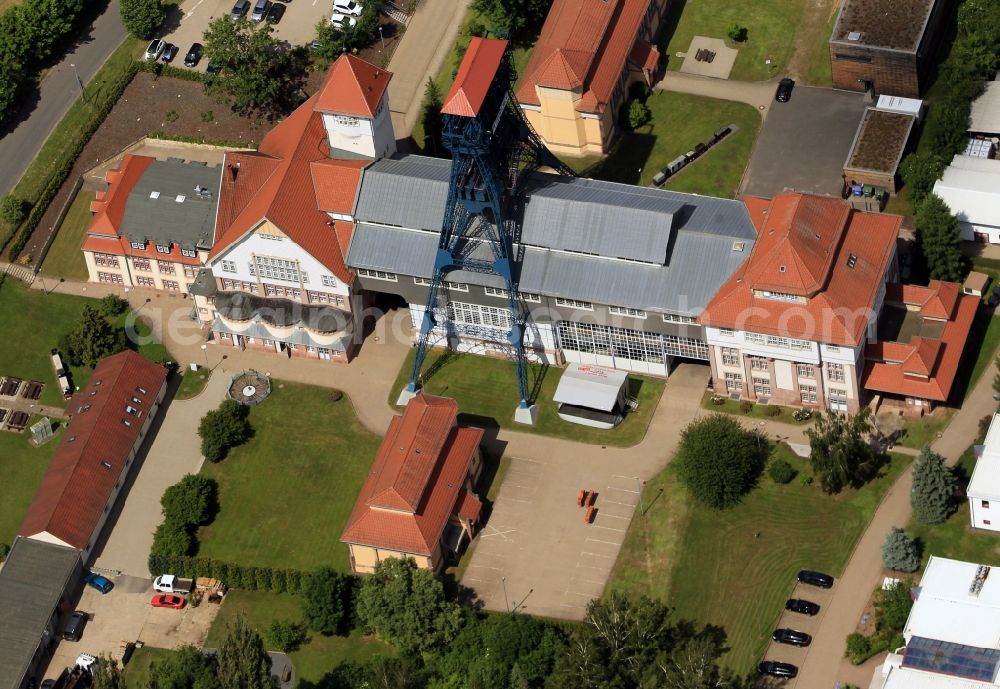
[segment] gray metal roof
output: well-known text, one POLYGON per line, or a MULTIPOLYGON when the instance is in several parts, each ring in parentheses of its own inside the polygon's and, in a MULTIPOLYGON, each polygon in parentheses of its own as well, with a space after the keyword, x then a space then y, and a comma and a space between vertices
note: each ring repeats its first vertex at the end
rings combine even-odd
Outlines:
MULTIPOLYGON (((528 182, 520 237, 525 249, 519 287, 522 291, 657 311, 692 313, 701 309, 750 253, 756 234, 743 202, 592 180, 537 174, 528 182), (735 242, 743 243, 742 251, 734 251, 735 242)), ((415 156, 377 161, 364 172, 355 213, 357 224, 348 257, 348 265, 429 278, 447 198, 450 161, 415 156)), ((498 277, 460 272, 452 274, 452 280, 501 287, 498 277)))
POLYGON ((160 244, 179 244, 183 249, 193 250, 197 248, 210 249, 212 245, 222 173, 222 165, 209 166, 199 161, 186 162, 175 158, 153 161, 129 194, 120 233, 134 241, 148 241, 160 244), (207 190, 199 194, 197 187, 207 190))
POLYGON ((80 553, 73 549, 20 537, 15 542, 0 573, 0 678, 0 689, 17 689, 20 685, 45 632, 50 619, 80 564, 80 553))

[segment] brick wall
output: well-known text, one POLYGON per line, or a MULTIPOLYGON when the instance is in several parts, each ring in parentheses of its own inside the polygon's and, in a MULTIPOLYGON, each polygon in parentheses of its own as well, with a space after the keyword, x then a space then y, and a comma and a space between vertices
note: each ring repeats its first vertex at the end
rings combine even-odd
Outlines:
POLYGON ((853 91, 864 91, 864 85, 859 80, 873 82, 875 93, 914 98, 919 98, 920 90, 918 61, 916 54, 870 47, 830 42, 833 87, 853 91))
POLYGON ((849 184, 852 181, 881 187, 886 189, 891 193, 897 192, 896 177, 894 174, 855 170, 844 168, 844 181, 849 184))

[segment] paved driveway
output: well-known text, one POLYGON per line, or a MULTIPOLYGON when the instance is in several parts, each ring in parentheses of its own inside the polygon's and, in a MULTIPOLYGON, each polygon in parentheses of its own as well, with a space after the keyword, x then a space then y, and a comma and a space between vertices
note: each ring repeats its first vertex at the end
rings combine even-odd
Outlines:
POLYGON ((843 167, 866 105, 863 94, 796 85, 789 102, 772 104, 759 134, 743 184, 742 193, 770 197, 787 189, 837 196, 841 195, 843 167))
POLYGON ((586 446, 536 436, 527 444, 511 439, 507 447, 511 461, 487 524, 477 538, 462 584, 472 590, 487 609, 524 611, 530 614, 567 619, 583 619, 588 601, 601 596, 637 505, 642 482, 663 468, 684 425, 698 414, 698 407, 709 373, 707 367, 684 363, 671 376, 647 434, 648 451, 642 452, 586 446), (585 510, 575 503, 581 488, 597 492, 597 517, 591 525, 584 522, 585 510))
POLYGON ((212 376, 201 394, 190 400, 171 402, 158 421, 154 423, 149 436, 152 440, 144 457, 136 466, 123 490, 125 498, 117 503, 100 540, 95 549, 97 567, 141 577, 149 576, 147 564, 153 533, 162 519, 159 503, 165 489, 179 481, 186 474, 199 472, 202 462, 197 427, 201 417, 224 399, 229 375, 220 371, 212 376))
MULTIPOLYGON (((821 625, 829 604, 833 597, 833 589, 827 590, 797 583, 789 598, 800 598, 811 601, 820 605, 820 612, 813 617, 783 610, 774 628, 789 628, 805 632, 811 635, 815 635, 816 631, 821 625)), ((790 645, 778 643, 771 641, 765 653, 764 659, 790 663, 801 668, 804 663, 810 648, 801 648, 790 645)), ((791 679, 783 685, 787 689, 791 689, 796 686, 798 679, 791 679)))

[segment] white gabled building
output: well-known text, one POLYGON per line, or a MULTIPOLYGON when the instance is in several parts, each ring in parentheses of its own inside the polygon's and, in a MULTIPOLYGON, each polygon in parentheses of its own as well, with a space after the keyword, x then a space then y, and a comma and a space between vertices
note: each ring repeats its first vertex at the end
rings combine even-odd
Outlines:
POLYGON ((942 178, 936 182, 933 191, 942 199, 958 220, 962 240, 996 244, 1000 242, 1000 160, 957 155, 945 170, 942 178))
POLYGON ((975 528, 1000 531, 1000 414, 995 414, 989 428, 983 445, 976 447, 977 462, 966 492, 970 508, 971 525, 975 528))

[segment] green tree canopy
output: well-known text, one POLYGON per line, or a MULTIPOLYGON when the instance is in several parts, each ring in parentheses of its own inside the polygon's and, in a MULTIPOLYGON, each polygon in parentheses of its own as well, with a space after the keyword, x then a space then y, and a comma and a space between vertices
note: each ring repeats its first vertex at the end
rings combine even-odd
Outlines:
POLYGON ((810 462, 815 474, 819 477, 823 490, 828 493, 837 493, 847 486, 859 487, 872 477, 877 469, 879 458, 869 442, 869 436, 873 428, 870 408, 866 407, 854 415, 833 413, 817 414, 814 427, 806 430, 810 443, 810 462))
POLYGON ((407 651, 412 650, 429 651, 439 649, 454 639, 463 623, 463 613, 460 607, 447 600, 442 583, 432 571, 418 568, 411 558, 388 558, 378 563, 374 573, 363 580, 356 602, 357 615, 364 627, 373 631, 385 640, 407 651))
POLYGON ((935 194, 930 194, 918 206, 915 218, 915 227, 917 239, 932 279, 951 281, 960 281, 964 273, 964 260, 960 250, 961 238, 957 220, 943 200, 935 194))
POLYGON ((217 462, 224 458, 230 448, 246 441, 253 433, 248 419, 249 409, 234 400, 228 399, 221 403, 218 408, 207 413, 200 422, 198 432, 202 442, 201 447, 202 453, 208 461, 217 462))
POLYGON ((121 671, 119 671, 117 662, 108 656, 101 654, 91 668, 92 684, 92 689, 126 689, 126 685, 124 677, 121 671))
POLYGON ((216 661, 214 657, 207 656, 194 646, 186 645, 150 665, 148 689, 221 689, 217 673, 216 661))
POLYGON ((328 567, 317 569, 303 583, 301 598, 304 618, 310 629, 326 635, 333 635, 343 631, 347 621, 353 587, 352 577, 340 573, 328 567))
POLYGON ((913 600, 911 596, 911 581, 899 581, 887 588, 879 589, 875 596, 876 619, 876 626, 879 632, 900 633, 904 628, 913 604, 913 600))
POLYGON ((485 18, 488 26, 494 30, 512 34, 516 34, 528 28, 540 26, 545 18, 553 0, 473 0, 472 6, 474 11, 485 18))
POLYGON ((161 0, 120 0, 120 17, 123 25, 130 34, 141 39, 149 39, 166 18, 166 10, 161 0))
POLYGON ((682 432, 680 445, 675 460, 682 480, 693 495, 710 506, 719 509, 735 505, 752 488, 765 464, 768 452, 767 441, 758 434, 745 428, 733 418, 719 414, 715 414, 692 422, 682 432))
POLYGON ((67 335, 67 342, 71 350, 69 358, 91 368, 95 367, 100 360, 125 350, 126 346, 125 336, 123 330, 116 328, 96 309, 88 305, 83 310, 81 316, 73 330, 67 335))
POLYGON ((214 516, 217 505, 217 493, 218 485, 215 480, 199 474, 188 474, 183 477, 181 481, 166 489, 161 499, 163 513, 166 521, 185 526, 198 526, 208 524, 214 516))
POLYGON ((448 152, 442 141, 443 121, 441 110, 443 103, 441 90, 433 78, 428 77, 424 93, 422 120, 424 131, 424 139, 425 153, 438 157, 448 157, 448 152))
POLYGON ((946 464, 942 456, 924 447, 913 467, 913 482, 911 494, 911 500, 914 516, 918 521, 929 524, 941 524, 955 511, 955 494, 957 482, 954 474, 946 464))
POLYGON ((227 633, 222 643, 217 656, 218 679, 222 689, 276 689, 277 683, 271 672, 271 660, 265 649, 263 641, 259 633, 248 624, 244 616, 240 613, 227 627, 227 633))
POLYGON ((914 539, 906 534, 903 530, 893 526, 881 548, 882 561, 886 568, 904 572, 914 572, 920 567, 920 556, 919 549, 914 539))
POLYGON ((906 186, 909 197, 916 203, 922 201, 932 190, 935 182, 942 176, 945 164, 940 156, 932 152, 914 152, 907 155, 902 162, 899 169, 903 181, 906 186))

